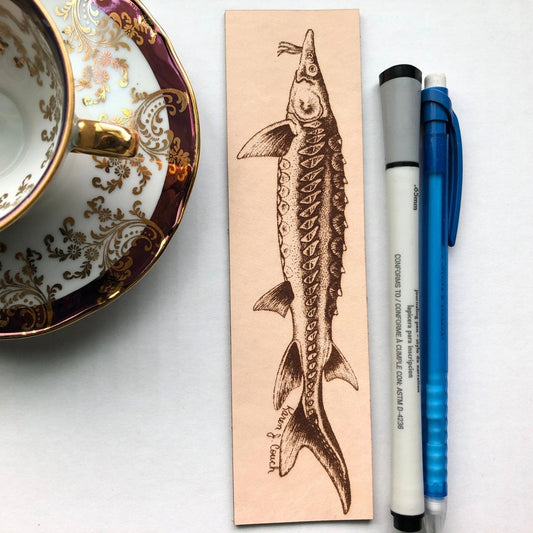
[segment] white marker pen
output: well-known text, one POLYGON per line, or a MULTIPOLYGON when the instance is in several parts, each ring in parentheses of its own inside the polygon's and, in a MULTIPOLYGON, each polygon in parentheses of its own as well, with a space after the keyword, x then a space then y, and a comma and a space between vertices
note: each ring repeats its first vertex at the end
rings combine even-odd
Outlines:
POLYGON ((384 131, 389 242, 388 263, 390 280, 389 284, 392 379, 392 442, 391 509, 395 528, 400 531, 411 532, 421 531, 424 511, 423 473, 422 458, 418 289, 419 285, 418 246, 419 141, 422 72, 411 65, 396 65, 382 72, 379 77, 384 131))

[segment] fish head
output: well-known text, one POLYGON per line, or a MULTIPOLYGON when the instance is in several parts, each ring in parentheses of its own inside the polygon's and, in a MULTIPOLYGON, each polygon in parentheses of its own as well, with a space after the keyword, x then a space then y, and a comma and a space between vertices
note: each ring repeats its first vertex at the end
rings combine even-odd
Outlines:
POLYGON ((306 33, 302 47, 297 47, 293 45, 292 51, 288 50, 283 50, 293 54, 297 49, 300 53, 300 61, 294 77, 289 98, 289 102, 287 110, 288 114, 294 115, 299 121, 304 123, 323 118, 329 114, 329 101, 327 92, 320 68, 316 56, 313 30, 309 29, 306 33))

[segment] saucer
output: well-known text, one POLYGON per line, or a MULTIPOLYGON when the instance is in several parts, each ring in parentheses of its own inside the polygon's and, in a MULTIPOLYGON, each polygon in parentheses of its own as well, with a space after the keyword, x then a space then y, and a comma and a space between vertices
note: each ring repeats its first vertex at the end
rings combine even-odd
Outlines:
POLYGON ((196 175, 199 153, 198 111, 191 85, 168 39, 140 2, 124 0, 43 0, 62 34, 70 54, 76 90, 76 115, 87 119, 102 120, 134 128, 140 135, 139 151, 135 159, 127 160, 73 153, 67 155, 58 173, 39 201, 24 217, 0 233, 0 338, 25 337, 55 330, 87 315, 110 303, 136 283, 157 261, 180 223, 196 175))

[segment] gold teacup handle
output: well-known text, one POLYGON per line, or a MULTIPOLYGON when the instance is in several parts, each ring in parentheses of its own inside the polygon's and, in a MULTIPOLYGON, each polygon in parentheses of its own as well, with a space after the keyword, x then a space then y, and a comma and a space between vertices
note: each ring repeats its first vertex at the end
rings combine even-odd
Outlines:
POLYGON ((130 158, 136 156, 139 140, 138 132, 113 124, 98 121, 79 119, 74 127, 74 131, 72 151, 81 153, 111 157, 130 158))

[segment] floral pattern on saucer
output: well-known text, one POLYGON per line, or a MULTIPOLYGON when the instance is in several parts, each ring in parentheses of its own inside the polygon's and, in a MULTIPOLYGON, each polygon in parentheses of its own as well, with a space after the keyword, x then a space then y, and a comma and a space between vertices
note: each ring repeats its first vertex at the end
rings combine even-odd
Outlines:
POLYGON ((0 234, 0 337, 20 337, 49 331, 65 325, 94 311, 113 300, 133 285, 158 259, 179 224, 195 178, 199 153, 198 116, 192 88, 166 37, 140 3, 129 0, 65 0, 58 6, 51 0, 45 0, 45 6, 52 13, 68 47, 75 77, 77 115, 120 124, 137 130, 140 136, 140 149, 136 158, 129 160, 70 154, 59 172, 65 174, 52 183, 42 200, 22 219, 0 234))

